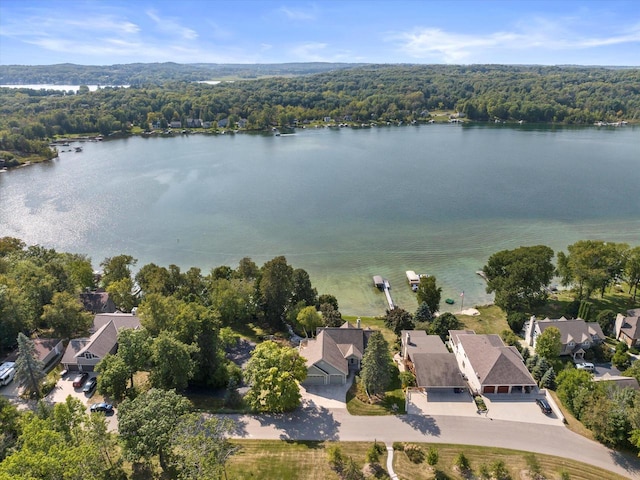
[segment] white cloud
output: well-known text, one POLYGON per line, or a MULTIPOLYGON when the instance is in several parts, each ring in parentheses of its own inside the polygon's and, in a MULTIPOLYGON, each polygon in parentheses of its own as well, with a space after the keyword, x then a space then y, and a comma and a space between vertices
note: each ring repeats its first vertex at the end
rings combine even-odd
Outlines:
POLYGON ((288 8, 283 6, 278 10, 285 15, 288 19, 298 21, 305 21, 314 20, 317 15, 316 9, 314 6, 311 10, 313 11, 306 11, 298 9, 296 10, 288 8))
POLYGON ((182 25, 173 19, 160 17, 155 10, 147 10, 146 12, 147 16, 153 20, 160 31, 168 35, 177 36, 185 40, 194 40, 198 37, 198 33, 194 30, 188 27, 182 25))
POLYGON ((538 18, 533 18, 519 28, 484 34, 471 34, 444 30, 437 28, 418 28, 408 32, 390 34, 386 40, 395 43, 401 52, 416 59, 428 59, 434 61, 443 61, 447 63, 463 63, 467 61, 473 62, 480 58, 496 58, 494 54, 509 52, 513 53, 525 50, 572 51, 605 46, 640 43, 640 24, 623 31, 608 35, 596 35, 588 36, 574 32, 564 26, 562 22, 538 18))

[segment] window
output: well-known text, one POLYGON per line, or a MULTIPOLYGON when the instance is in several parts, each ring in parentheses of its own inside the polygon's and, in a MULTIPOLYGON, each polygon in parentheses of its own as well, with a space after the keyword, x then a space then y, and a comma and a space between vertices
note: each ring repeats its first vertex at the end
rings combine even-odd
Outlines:
POLYGON ((568 344, 569 347, 574 347, 575 345, 576 344, 572 341, 571 340, 568 344))

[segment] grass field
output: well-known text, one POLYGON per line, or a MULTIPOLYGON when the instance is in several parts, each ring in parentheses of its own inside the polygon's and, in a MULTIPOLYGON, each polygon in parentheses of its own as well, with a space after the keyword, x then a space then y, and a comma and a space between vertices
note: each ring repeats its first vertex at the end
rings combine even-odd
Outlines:
MULTIPOLYGON (((229 459, 226 470, 228 479, 241 480, 253 479, 300 480, 327 480, 340 478, 329 467, 326 448, 334 442, 294 442, 271 440, 239 440, 232 442, 240 447, 239 451, 229 459)), ((528 466, 533 463, 539 465, 541 473, 548 479, 559 479, 561 472, 566 472, 571 479, 590 480, 623 480, 623 477, 601 469, 563 458, 512 450, 461 445, 433 444, 438 451, 439 459, 436 468, 440 473, 439 478, 461 479, 468 478, 462 475, 454 468, 455 459, 462 451, 469 460, 472 470, 477 474, 481 464, 490 465, 493 461, 501 460, 505 463, 512 479, 529 479, 534 478, 527 474, 528 466)), ((427 463, 415 464, 410 461, 404 452, 397 450, 394 454, 394 469, 401 480, 423 480, 436 478, 427 463)), ((373 443, 373 439, 370 443, 360 442, 339 442, 343 455, 352 457, 359 466, 364 466, 366 453, 373 443)), ((425 453, 431 444, 419 444, 425 453)), ((386 466, 386 455, 382 455, 379 462, 386 466)))

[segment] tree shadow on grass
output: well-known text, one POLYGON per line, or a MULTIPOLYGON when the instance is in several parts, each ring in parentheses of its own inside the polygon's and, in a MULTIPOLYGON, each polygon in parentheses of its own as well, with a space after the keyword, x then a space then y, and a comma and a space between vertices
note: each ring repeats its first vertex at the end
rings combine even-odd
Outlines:
POLYGON ((330 440, 337 441, 340 422, 335 420, 331 411, 323 407, 315 408, 304 408, 288 413, 273 415, 262 415, 256 418, 262 426, 270 426, 283 431, 279 438, 283 440, 330 440))
POLYGON ((398 415, 397 418, 411 427, 425 435, 429 435, 437 437, 440 436, 441 431, 433 417, 418 415, 404 414, 406 415, 398 415))

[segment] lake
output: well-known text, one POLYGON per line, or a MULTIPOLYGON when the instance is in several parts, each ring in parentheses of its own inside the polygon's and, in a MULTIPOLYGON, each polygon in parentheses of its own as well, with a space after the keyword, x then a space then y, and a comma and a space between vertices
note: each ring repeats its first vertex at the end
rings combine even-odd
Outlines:
POLYGON ((235 268, 239 259, 247 255, 260 265, 277 255, 285 255, 292 266, 306 269, 319 292, 335 294, 343 314, 378 315, 385 313, 385 297, 372 286, 373 274, 389 278, 395 303, 414 312, 416 300, 405 279, 405 269, 435 275, 445 297, 455 298, 451 311, 459 310, 462 290, 465 307, 492 301, 481 278, 475 274, 494 251, 544 243, 557 251, 583 238, 640 244, 640 128, 555 128, 526 126, 490 126, 430 125, 417 127, 384 127, 365 129, 305 129, 293 135, 182 135, 174 137, 138 137, 83 144, 83 152, 63 151, 58 160, 0 173, 0 236, 10 235, 62 251, 87 253, 96 267, 105 257, 126 253, 138 258, 138 267, 148 263, 201 267, 204 272, 223 263, 235 268))

